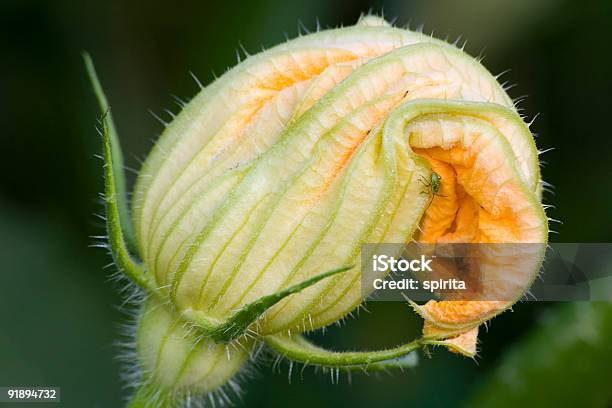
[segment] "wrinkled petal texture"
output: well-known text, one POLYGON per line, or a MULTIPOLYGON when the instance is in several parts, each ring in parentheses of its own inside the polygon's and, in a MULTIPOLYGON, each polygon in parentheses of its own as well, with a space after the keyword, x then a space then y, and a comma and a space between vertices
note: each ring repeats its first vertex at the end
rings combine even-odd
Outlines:
MULTIPOLYGON (((305 331, 333 323, 362 302, 359 260, 360 244, 368 242, 546 242, 547 223, 539 198, 540 179, 537 152, 531 134, 497 80, 474 59, 453 46, 419 33, 391 27, 372 17, 364 24, 306 35, 249 58, 203 89, 166 129, 142 168, 133 199, 133 217, 141 255, 154 279, 178 310, 198 310, 222 319, 241 306, 327 270, 354 263, 355 269, 320 283, 286 299, 268 311, 259 329, 263 334, 289 330, 305 331), (442 175, 442 197, 431 197, 420 179, 429 179, 432 169, 442 175)), ((512 305, 481 302, 431 302, 418 311, 435 325, 470 328, 512 305)), ((520 272, 532 277, 540 267, 520 272)))

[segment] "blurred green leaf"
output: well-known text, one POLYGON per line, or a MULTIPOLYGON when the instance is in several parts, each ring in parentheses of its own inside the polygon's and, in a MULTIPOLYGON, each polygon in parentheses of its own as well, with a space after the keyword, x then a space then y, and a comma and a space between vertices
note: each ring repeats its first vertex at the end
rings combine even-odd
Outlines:
POLYGON ((546 313, 539 327, 512 348, 492 375, 488 377, 484 386, 469 406, 498 408, 524 406, 553 407, 609 407, 612 400, 612 387, 610 387, 610 376, 612 365, 612 304, 603 302, 580 302, 562 305, 546 313))
POLYGON ((119 366, 115 358, 118 348, 113 345, 120 337, 116 326, 122 318, 116 309, 117 298, 112 296, 113 286, 107 281, 108 273, 102 270, 101 263, 105 257, 102 251, 88 250, 58 222, 39 216, 32 216, 0 202, 0 386, 61 386, 61 407, 118 407, 120 396, 119 366))

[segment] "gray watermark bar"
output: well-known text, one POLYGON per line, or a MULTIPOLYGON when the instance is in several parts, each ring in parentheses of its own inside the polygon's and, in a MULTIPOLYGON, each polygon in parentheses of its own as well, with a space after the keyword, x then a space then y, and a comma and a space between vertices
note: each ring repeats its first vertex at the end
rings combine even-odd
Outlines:
POLYGON ((403 301, 407 298, 416 301, 441 300, 514 301, 518 299, 540 301, 612 301, 612 243, 512 243, 474 244, 470 243, 428 244, 413 243, 407 244, 363 244, 361 250, 361 282, 362 296, 371 301, 403 301))
POLYGON ((9 386, 7 387, 0 387, 0 403, 38 402, 44 403, 45 402, 60 402, 60 387, 36 386, 9 386))

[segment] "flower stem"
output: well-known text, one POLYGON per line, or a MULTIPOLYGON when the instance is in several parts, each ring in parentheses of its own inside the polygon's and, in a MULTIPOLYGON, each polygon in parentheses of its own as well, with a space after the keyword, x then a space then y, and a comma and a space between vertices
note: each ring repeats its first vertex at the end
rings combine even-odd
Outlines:
POLYGON ((384 362, 395 362, 421 347, 423 343, 421 339, 417 339, 413 341, 393 348, 373 351, 343 352, 328 351, 311 343, 302 336, 296 335, 290 337, 278 335, 264 336, 264 340, 268 346, 290 360, 327 367, 340 368, 366 368, 369 366, 384 362))

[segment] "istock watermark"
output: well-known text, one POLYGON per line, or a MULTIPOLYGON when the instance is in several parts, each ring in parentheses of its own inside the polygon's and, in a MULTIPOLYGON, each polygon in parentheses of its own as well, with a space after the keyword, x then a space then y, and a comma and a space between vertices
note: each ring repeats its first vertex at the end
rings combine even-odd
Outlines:
POLYGON ((416 301, 447 300, 512 301, 517 299, 543 301, 612 300, 612 293, 602 290, 602 282, 612 279, 612 265, 602 265, 612 252, 612 243, 558 243, 546 245, 542 243, 450 244, 412 244, 366 244, 362 246, 361 259, 362 277, 361 281, 362 295, 369 300, 390 301, 403 301, 407 298, 416 301))
POLYGON ((434 258, 428 259, 425 255, 421 255, 420 259, 409 260, 402 258, 397 259, 393 256, 381 255, 373 255, 372 260, 372 267, 374 271, 384 272, 386 271, 399 272, 414 271, 412 272, 425 271, 432 271, 432 270, 430 265, 434 258))
MULTIPOLYGON (((431 280, 425 279, 421 281, 412 277, 407 278, 396 279, 374 278, 372 284, 374 289, 379 290, 418 290, 421 288, 432 293, 442 290, 454 290, 452 291, 466 290, 466 285, 465 281, 455 278, 431 280)), ((382 254, 384 255, 372 255, 372 271, 376 273, 385 272, 397 273, 418 272, 434 272, 432 268, 432 263, 435 259, 435 255, 429 257, 423 254, 419 258, 413 259, 398 258, 382 254)))

